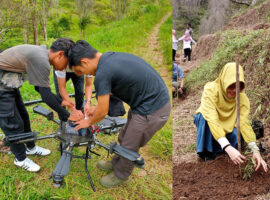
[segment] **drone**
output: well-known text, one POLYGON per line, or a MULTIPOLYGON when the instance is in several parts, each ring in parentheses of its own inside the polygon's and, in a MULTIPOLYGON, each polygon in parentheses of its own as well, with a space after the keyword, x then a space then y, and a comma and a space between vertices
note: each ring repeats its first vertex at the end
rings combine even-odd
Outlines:
POLYGON ((9 146, 12 144, 17 144, 46 139, 55 139, 60 142, 59 147, 60 152, 61 156, 57 163, 55 168, 53 172, 50 177, 53 179, 53 186, 57 188, 64 186, 64 177, 68 174, 72 158, 77 158, 84 159, 85 163, 85 170, 93 191, 96 191, 95 187, 87 167, 87 161, 92 158, 92 154, 99 156, 101 155, 97 153, 92 150, 92 149, 99 146, 107 150, 108 154, 115 154, 124 158, 132 162, 136 167, 140 168, 144 168, 145 163, 143 158, 137 153, 117 144, 116 142, 112 142, 107 145, 98 140, 97 137, 98 133, 107 130, 112 130, 116 128, 119 128, 125 125, 128 119, 117 117, 107 117, 95 125, 93 125, 88 128, 78 130, 78 131, 74 129, 75 125, 70 121, 65 122, 54 119, 53 112, 41 106, 38 105, 33 108, 34 113, 39 114, 56 123, 60 126, 59 127, 54 134, 50 134, 45 136, 38 136, 39 133, 35 131, 26 133, 7 136, 4 138, 3 143, 5 146, 9 146), (79 156, 72 153, 73 149, 81 146, 85 146, 86 148, 85 154, 79 156))

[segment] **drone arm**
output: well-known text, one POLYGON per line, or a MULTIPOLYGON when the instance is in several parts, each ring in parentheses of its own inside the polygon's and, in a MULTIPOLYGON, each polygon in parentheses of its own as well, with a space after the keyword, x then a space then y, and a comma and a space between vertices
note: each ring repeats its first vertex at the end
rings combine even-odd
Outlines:
POLYGON ((53 138, 56 136, 52 134, 45 136, 38 137, 36 136, 40 133, 33 131, 35 132, 31 132, 19 134, 8 136, 5 137, 3 141, 4 146, 10 146, 12 144, 17 144, 29 142, 33 142, 37 140, 41 140, 46 139, 53 138))
POLYGON ((108 145, 106 145, 97 140, 96 139, 95 143, 100 146, 107 150, 110 154, 115 153, 115 154, 120 156, 128 160, 133 162, 134 163, 136 167, 141 168, 145 167, 144 166, 144 158, 142 158, 139 156, 141 155, 136 152, 130 150, 122 146, 118 145, 117 144, 116 142, 112 143, 111 143, 108 145))

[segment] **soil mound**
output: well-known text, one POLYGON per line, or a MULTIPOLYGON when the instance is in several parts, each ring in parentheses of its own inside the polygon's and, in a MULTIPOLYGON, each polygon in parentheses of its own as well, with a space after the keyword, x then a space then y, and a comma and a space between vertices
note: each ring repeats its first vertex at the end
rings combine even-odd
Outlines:
POLYGON ((231 162, 227 156, 222 155, 213 161, 205 162, 181 163, 173 168, 173 178, 174 176, 173 185, 174 190, 173 193, 173 199, 191 199, 195 200, 210 199, 254 199, 257 195, 262 194, 269 192, 270 188, 270 174, 262 171, 255 172, 251 180, 247 181, 243 180, 240 174, 240 169, 231 162))
POLYGON ((197 60, 205 59, 209 59, 212 55, 216 49, 218 45, 218 40, 216 34, 208 34, 210 35, 205 35, 201 37, 200 38, 195 48, 194 49, 192 57, 196 59, 197 60))
POLYGON ((267 1, 263 3, 257 7, 255 7, 246 11, 242 14, 231 19, 231 20, 223 29, 223 30, 234 29, 253 29, 253 27, 255 27, 259 24, 266 23, 269 16, 270 4, 270 0, 267 0, 267 1))

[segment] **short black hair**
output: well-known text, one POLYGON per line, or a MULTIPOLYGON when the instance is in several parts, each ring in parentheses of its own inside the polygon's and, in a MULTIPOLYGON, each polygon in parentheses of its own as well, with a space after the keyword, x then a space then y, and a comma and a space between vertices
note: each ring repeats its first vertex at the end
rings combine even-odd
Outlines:
POLYGON ((58 39, 52 43, 51 47, 50 48, 53 52, 64 51, 65 56, 68 57, 68 53, 71 48, 75 45, 75 42, 72 40, 68 38, 60 38, 58 39))
POLYGON ((71 67, 74 66, 81 65, 81 58, 88 58, 92 59, 96 57, 95 56, 97 52, 97 50, 91 46, 88 42, 83 40, 78 40, 75 45, 71 48, 68 55, 69 61, 69 68, 73 68, 71 67))
POLYGON ((190 28, 191 27, 191 23, 187 23, 187 26, 188 24, 190 28))

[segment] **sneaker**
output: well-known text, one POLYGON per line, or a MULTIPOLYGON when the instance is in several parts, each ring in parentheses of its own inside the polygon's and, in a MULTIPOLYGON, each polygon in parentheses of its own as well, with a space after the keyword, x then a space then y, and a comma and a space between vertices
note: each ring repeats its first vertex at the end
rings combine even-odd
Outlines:
POLYGON ((97 166, 98 168, 103 170, 106 171, 110 172, 113 171, 113 166, 111 161, 107 161, 101 160, 99 162, 98 160, 97 166))
POLYGON ((40 166, 35 163, 30 159, 28 158, 26 158, 22 161, 18 161, 15 157, 14 163, 15 165, 24 169, 31 172, 38 172, 40 170, 40 166))
POLYGON ((100 181, 101 185, 107 188, 113 187, 123 184, 127 184, 129 180, 127 179, 121 179, 115 176, 113 172, 110 173, 110 174, 101 178, 100 181))
POLYGON ((51 152, 50 150, 37 146, 36 146, 32 149, 30 149, 26 148, 26 154, 29 155, 40 155, 45 156, 50 154, 51 152))

